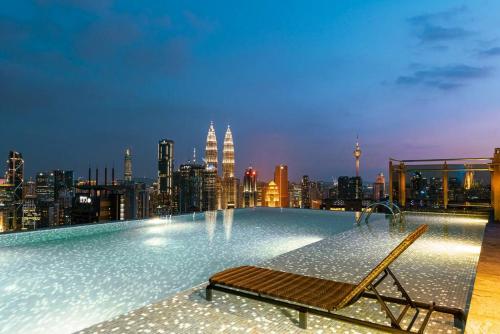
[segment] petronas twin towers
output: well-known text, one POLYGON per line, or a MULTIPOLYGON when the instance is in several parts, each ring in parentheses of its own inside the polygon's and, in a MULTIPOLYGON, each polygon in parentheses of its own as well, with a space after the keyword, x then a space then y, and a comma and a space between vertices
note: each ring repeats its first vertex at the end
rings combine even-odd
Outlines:
MULTIPOLYGON (((234 144, 231 130, 229 125, 225 133, 223 149, 222 172, 223 178, 227 178, 234 177, 235 158, 234 149, 234 144)), ((214 168, 218 171, 218 153, 217 140, 213 122, 211 122, 208 132, 207 137, 205 153, 205 161, 207 165, 214 168)))
MULTIPOLYGON (((228 126, 225 135, 223 148, 222 171, 222 179, 219 179, 220 189, 219 203, 218 208, 233 208, 238 206, 238 179, 235 178, 235 155, 233 138, 230 126, 228 126)), ((213 122, 211 123, 208 131, 205 152, 205 160, 207 167, 218 171, 218 153, 217 140, 213 122)))

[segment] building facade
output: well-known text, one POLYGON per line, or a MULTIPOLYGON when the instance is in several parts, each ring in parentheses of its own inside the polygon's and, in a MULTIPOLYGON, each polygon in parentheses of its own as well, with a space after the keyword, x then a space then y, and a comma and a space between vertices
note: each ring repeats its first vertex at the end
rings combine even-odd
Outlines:
POLYGON ((229 126, 228 127, 224 139, 223 153, 222 170, 223 168, 221 187, 222 185, 222 209, 233 208, 238 207, 239 189, 239 181, 235 177, 234 169, 235 167, 235 157, 234 144, 231 130, 229 126))
POLYGON ((125 150, 124 163, 124 181, 127 182, 131 182, 132 180, 132 159, 130 147, 125 150))
POLYGON ((288 166, 281 164, 277 166, 275 166, 274 181, 278 189, 279 197, 279 202, 278 207, 289 207, 289 200, 288 177, 288 166))
POLYGON ((172 213, 174 205, 173 200, 173 184, 174 162, 174 141, 165 139, 159 141, 158 146, 158 181, 157 214, 162 215, 172 213))
POLYGON ((248 167, 245 171, 243 182, 243 201, 242 206, 245 208, 258 206, 257 205, 258 194, 257 189, 257 171, 251 167, 248 167))

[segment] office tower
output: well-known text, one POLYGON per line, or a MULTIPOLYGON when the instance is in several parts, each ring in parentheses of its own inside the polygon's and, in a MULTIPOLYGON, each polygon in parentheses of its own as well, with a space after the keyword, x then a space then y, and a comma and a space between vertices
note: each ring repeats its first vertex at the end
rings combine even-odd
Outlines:
POLYGON ((54 182, 54 197, 57 201, 61 192, 66 191, 70 192, 71 194, 73 191, 73 171, 54 170, 53 172, 54 182))
POLYGON ((223 167, 222 180, 222 209, 233 208, 237 207, 239 182, 234 176, 235 154, 234 149, 234 145, 231 130, 229 126, 228 127, 224 139, 222 169, 223 167))
POLYGON ((377 202, 383 200, 385 197, 385 178, 383 174, 384 173, 379 173, 377 176, 375 183, 373 185, 373 200, 377 202))
POLYGON ((223 178, 230 178, 234 177, 235 156, 234 151, 234 146, 232 134, 230 127, 228 126, 224 139, 223 154, 223 178))
POLYGON ((356 177, 359 177, 360 161, 361 153, 362 153, 360 149, 358 138, 357 139, 355 149, 353 153, 354 157, 355 157, 356 167, 356 177))
POLYGON ((53 172, 54 178, 54 198, 59 208, 58 216, 59 220, 58 225, 63 225, 71 223, 71 218, 72 200, 74 196, 74 186, 73 171, 56 170, 53 172))
POLYGON ((279 207, 289 207, 289 200, 288 177, 288 167, 285 165, 279 164, 281 165, 275 166, 274 181, 278 188, 279 196, 279 207))
POLYGON ((124 181, 129 182, 133 181, 132 180, 132 160, 130 147, 125 150, 124 165, 124 181))
POLYGON ((218 158, 217 141, 215 132, 213 124, 211 121, 207 136, 205 152, 205 161, 207 165, 208 166, 212 166, 214 167, 216 172, 217 172, 218 164, 218 158))
POLYGON ((14 216, 15 206, 13 205, 14 199, 14 186, 11 184, 9 184, 7 179, 0 178, 0 232, 4 232, 13 229, 13 225, 12 218, 14 216))
POLYGON ((158 193, 156 206, 158 215, 162 215, 171 214, 175 209, 175 205, 173 193, 174 159, 174 141, 165 139, 159 141, 158 146, 158 193))
POLYGON ((301 207, 302 197, 301 192, 302 194, 302 188, 300 183, 289 182, 289 194, 290 204, 289 202, 290 207, 295 208, 299 208, 301 207))
POLYGON ((46 227, 58 225, 59 221, 58 205, 56 205, 55 198, 55 181, 53 172, 40 172, 36 174, 35 182, 36 204, 37 213, 40 215, 40 223, 38 227, 46 227))
POLYGON ((203 206, 203 186, 205 166, 193 163, 188 163, 180 166, 179 170, 176 174, 175 186, 178 200, 179 213, 185 213, 201 211, 203 206))
POLYGON ((9 151, 9 157, 7 162, 8 166, 7 173, 7 182, 13 186, 12 199, 12 203, 14 207, 10 221, 13 230, 17 230, 21 228, 22 222, 22 216, 23 212, 22 208, 23 204, 23 195, 24 173, 24 161, 21 153, 13 151, 9 151))
POLYGON ((348 193, 349 181, 349 177, 347 176, 340 176, 338 179, 338 198, 342 200, 344 200, 348 199, 348 193))
POLYGON ((321 184, 318 182, 310 182, 310 193, 311 209, 320 209, 322 204, 323 196, 321 184))
POLYGON ((301 185, 301 208, 305 208, 307 209, 311 208, 311 200, 310 187, 310 183, 308 175, 304 175, 302 178, 301 185))
POLYGON ((35 190, 38 203, 39 202, 54 202, 55 198, 55 184, 54 173, 50 172, 40 172, 36 175, 35 182, 35 190))
POLYGON ((217 171, 213 165, 206 165, 203 174, 203 183, 202 206, 202 211, 212 211, 218 209, 217 196, 217 182, 218 178, 217 175, 217 171))
POLYGON ((245 171, 243 182, 243 207, 255 207, 257 204, 257 172, 252 167, 248 167, 245 171))
POLYGON ((362 179, 359 177, 352 177, 342 176, 338 178, 338 196, 340 200, 349 201, 362 200, 362 179))
POLYGON ((267 183, 266 182, 258 181, 257 184, 257 191, 256 206, 265 206, 265 192, 267 185, 267 183))
POLYGON ((174 154, 174 141, 165 139, 159 141, 158 148, 158 192, 161 194, 172 195, 173 176, 174 154))

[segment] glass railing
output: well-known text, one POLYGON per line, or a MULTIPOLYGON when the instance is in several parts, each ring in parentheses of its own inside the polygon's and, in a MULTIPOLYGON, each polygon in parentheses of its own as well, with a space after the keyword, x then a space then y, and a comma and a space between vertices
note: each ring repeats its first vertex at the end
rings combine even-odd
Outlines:
POLYGON ((390 172, 389 183, 389 193, 390 199, 406 210, 427 211, 484 212, 488 212, 492 209, 491 190, 491 164, 492 158, 452 158, 448 159, 402 160, 391 159, 389 165, 390 172))

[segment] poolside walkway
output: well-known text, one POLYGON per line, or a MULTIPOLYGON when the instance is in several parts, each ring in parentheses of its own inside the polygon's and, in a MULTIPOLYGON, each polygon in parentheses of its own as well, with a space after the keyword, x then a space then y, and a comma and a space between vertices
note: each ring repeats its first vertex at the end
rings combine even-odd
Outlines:
POLYGON ((482 247, 479 260, 467 323, 465 332, 469 334, 496 333, 500 333, 500 314, 498 311, 498 305, 500 305, 500 291, 499 287, 500 279, 500 223, 490 223, 486 225, 484 234, 482 247))

